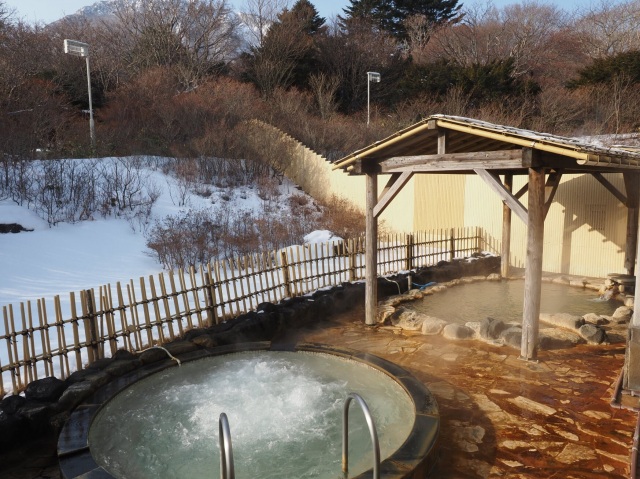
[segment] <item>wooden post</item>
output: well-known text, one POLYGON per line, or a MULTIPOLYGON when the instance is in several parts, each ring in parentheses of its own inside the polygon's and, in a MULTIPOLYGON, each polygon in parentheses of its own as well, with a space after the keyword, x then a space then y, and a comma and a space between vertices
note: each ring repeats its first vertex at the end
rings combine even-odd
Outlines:
POLYGON ((454 228, 450 228, 450 235, 449 244, 450 242, 449 248, 450 252, 449 257, 450 263, 451 261, 452 263, 455 258, 455 232, 454 228))
POLYGON ((285 297, 293 297, 291 291, 290 279, 288 263, 287 258, 286 251, 280 251, 281 257, 281 264, 283 276, 284 294, 285 297))
POLYGON ((100 358, 100 354, 98 342, 97 325, 97 318, 95 314, 95 310, 94 299, 92 290, 85 290, 86 310, 86 318, 85 326, 87 338, 90 344, 89 355, 89 362, 91 363, 100 358))
POLYGON ((409 233, 406 237, 406 260, 405 269, 410 272, 413 268, 413 259, 414 239, 414 235, 409 233))
MULTIPOLYGON (((501 258, 501 276, 506 279, 509 275, 510 257, 511 223, 511 210, 507 203, 503 201, 503 216, 502 235, 501 258)), ((504 184, 505 188, 508 192, 512 192, 513 182, 513 174, 505 174, 504 184)))
POLYGON ((366 173, 366 226, 365 249, 365 281, 366 285, 365 294, 365 323, 368 325, 374 325, 376 321, 377 293, 377 219, 374 215, 374 208, 377 202, 377 174, 373 173, 366 173))
POLYGON ((345 249, 346 254, 348 254, 349 267, 349 282, 355 282, 357 279, 357 273, 356 269, 357 265, 356 258, 357 260, 359 238, 352 238, 347 240, 348 248, 343 241, 342 245, 345 249))
MULTIPOLYGON (((625 357, 625 363, 623 371, 623 388, 634 391, 640 391, 640 308, 637 304, 633 309, 633 314, 629 328, 627 346, 625 357)), ((640 280, 638 277, 636 267, 636 276, 634 298, 640 298, 640 280)), ((636 241, 636 256, 640 259, 640 241, 636 241)), ((640 226, 636 232, 640 237, 640 226)), ((636 224, 640 224, 640 221, 636 218, 636 224)))
POLYGON ((624 173, 624 179, 627 196, 627 224, 625 248, 625 262, 624 266, 629 275, 634 275, 637 256, 638 229, 639 197, 639 175, 634 173, 624 173))
MULTIPOLYGON (((215 316, 215 306, 214 297, 215 297, 210 275, 207 271, 204 273, 205 283, 205 293, 207 308, 207 324, 209 327, 213 325, 213 319, 215 316)), ((216 323, 217 325, 217 318, 216 323)))
POLYGON ((543 250, 544 226, 545 180, 545 172, 543 168, 529 168, 527 247, 525 269, 525 284, 522 331, 521 354, 521 359, 531 360, 536 358, 539 326, 543 250))

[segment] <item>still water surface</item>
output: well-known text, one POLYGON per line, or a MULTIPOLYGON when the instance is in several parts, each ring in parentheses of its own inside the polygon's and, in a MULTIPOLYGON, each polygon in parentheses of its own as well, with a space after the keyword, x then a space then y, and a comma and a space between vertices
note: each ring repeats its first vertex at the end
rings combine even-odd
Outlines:
MULTIPOLYGON (((463 323, 477 321, 490 317, 507 322, 521 322, 522 318, 524 291, 524 281, 518 280, 508 281, 483 281, 455 286, 413 302, 404 303, 403 307, 452 322, 463 323)), ((595 291, 554 283, 543 283, 541 295, 541 313, 568 313, 579 316, 589 313, 604 315, 611 315, 622 303, 615 300, 601 300, 595 291)))

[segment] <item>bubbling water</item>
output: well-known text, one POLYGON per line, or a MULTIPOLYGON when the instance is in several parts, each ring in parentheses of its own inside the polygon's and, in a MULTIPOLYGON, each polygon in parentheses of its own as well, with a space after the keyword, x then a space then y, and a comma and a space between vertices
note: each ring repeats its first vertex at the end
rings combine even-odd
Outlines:
MULTIPOLYGON (((237 477, 286 478, 340 478, 342 410, 348 392, 356 392, 365 398, 373 414, 381 443, 381 458, 387 457, 403 443, 413 426, 414 406, 403 388, 383 373, 360 363, 324 354, 261 351, 214 357, 185 364, 180 369, 172 368, 132 385, 106 405, 91 426, 89 440, 93 456, 99 464, 117 477, 132 479, 154 477, 219 477, 218 438, 218 420, 220 413, 225 412, 229 418, 237 477)), ((363 414, 354 406, 350 415, 350 475, 361 472, 372 467, 371 443, 363 414)))

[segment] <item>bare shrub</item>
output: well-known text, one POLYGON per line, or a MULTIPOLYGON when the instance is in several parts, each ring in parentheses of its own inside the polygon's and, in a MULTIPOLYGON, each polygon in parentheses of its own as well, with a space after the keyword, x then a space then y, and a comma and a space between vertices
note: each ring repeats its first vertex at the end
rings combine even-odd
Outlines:
POLYGON ((365 216, 363 212, 347 200, 333 195, 332 198, 324 205, 323 214, 319 223, 323 228, 332 232, 333 234, 342 238, 348 238, 357 237, 365 233, 365 216))
POLYGON ((152 250, 152 254, 166 269, 179 268, 186 268, 190 266, 205 263, 219 256, 218 241, 211 213, 205 210, 190 210, 179 214, 167 216, 161 221, 157 221, 146 235, 148 249, 152 250))

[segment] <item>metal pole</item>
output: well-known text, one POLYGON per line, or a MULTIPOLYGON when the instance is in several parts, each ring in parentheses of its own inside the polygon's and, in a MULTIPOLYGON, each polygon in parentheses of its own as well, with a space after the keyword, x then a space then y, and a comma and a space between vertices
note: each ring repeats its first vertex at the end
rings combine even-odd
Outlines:
POLYGON ((369 72, 367 75, 367 126, 369 126, 370 120, 370 84, 371 82, 369 72))
POLYGON ((89 57, 87 54, 86 59, 87 76, 88 88, 89 110, 90 118, 90 135, 91 145, 92 149, 95 149, 95 129, 93 113, 92 100, 92 93, 90 75, 90 68, 89 57))

